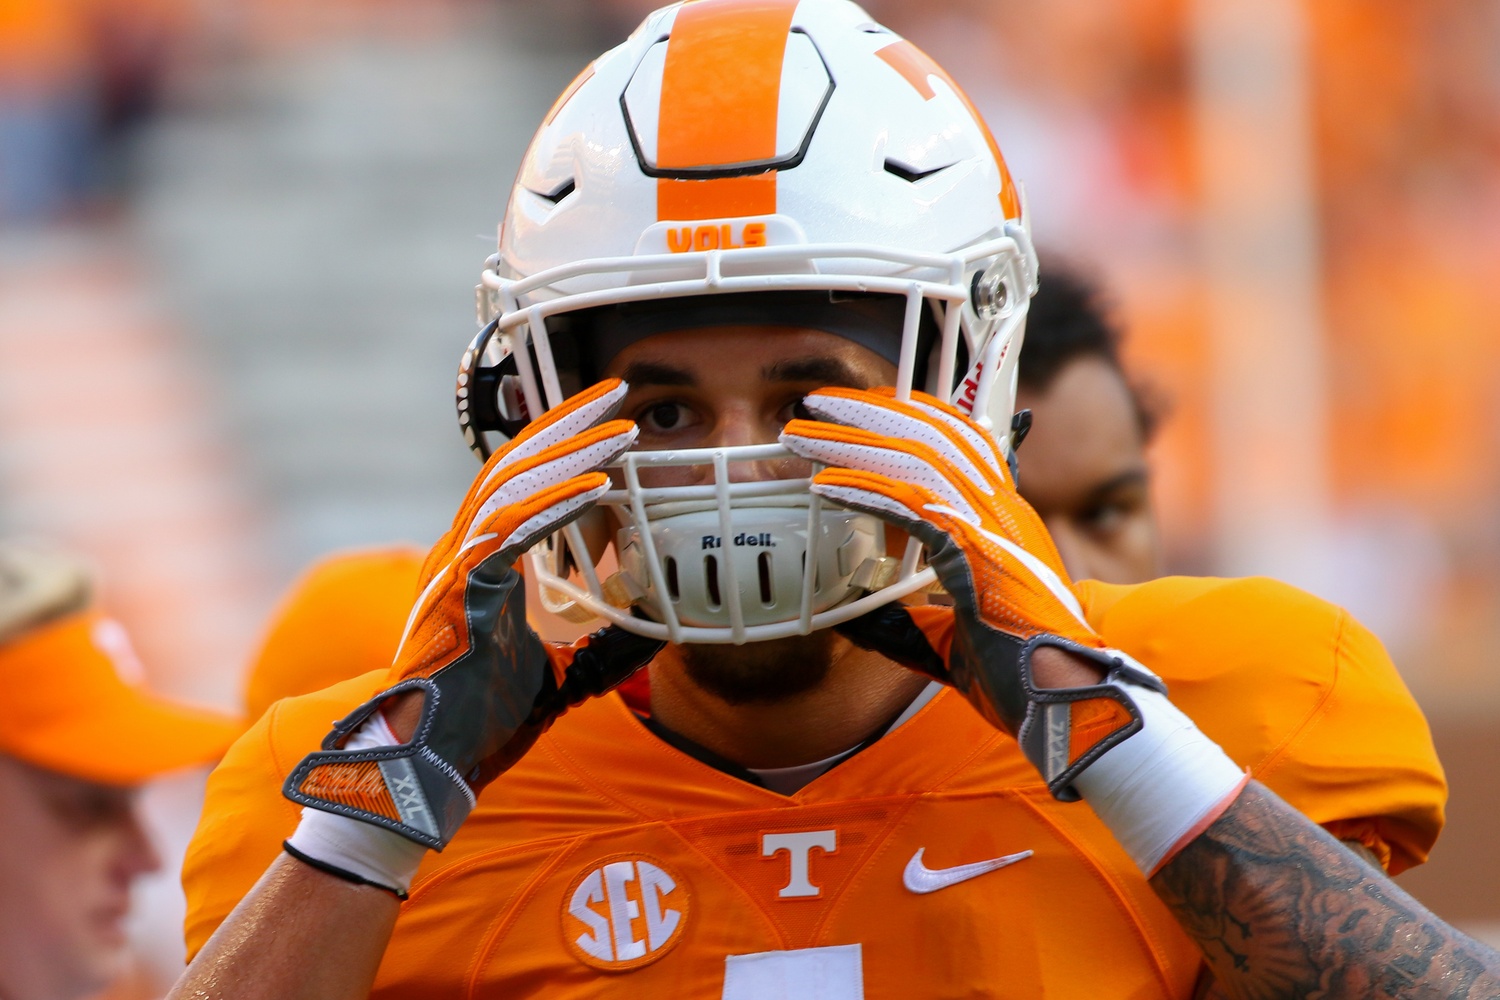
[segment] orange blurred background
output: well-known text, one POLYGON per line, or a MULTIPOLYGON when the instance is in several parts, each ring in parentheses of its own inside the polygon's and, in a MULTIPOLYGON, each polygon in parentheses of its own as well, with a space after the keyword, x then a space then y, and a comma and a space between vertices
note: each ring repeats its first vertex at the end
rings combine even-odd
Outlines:
MULTIPOLYGON (((451 372, 472 331, 471 290, 526 140, 557 92, 597 50, 619 39, 651 5, 626 0, 562 0, 544 5, 470 0, 0 0, 0 528, 64 539, 97 560, 109 603, 130 624, 161 688, 232 708, 240 693, 240 667, 275 594, 310 558, 342 546, 435 538, 474 469, 450 415, 451 372)), ((1044 255, 1075 261, 1103 280, 1129 333, 1129 361, 1170 409, 1152 457, 1169 562, 1179 572, 1275 574, 1348 606, 1385 640, 1429 715, 1454 786, 1449 827, 1430 864, 1401 880, 1446 918, 1492 941, 1500 939, 1500 858, 1488 847, 1500 796, 1489 762, 1500 750, 1500 360, 1500 2, 1328 0, 932 0, 920 5, 884 0, 866 6, 948 66, 988 117, 1029 200, 1044 255)), ((159 880, 138 928, 144 983, 159 980, 180 956, 171 881, 159 880)), ((180 850, 196 800, 190 780, 157 794, 161 834, 180 850)))

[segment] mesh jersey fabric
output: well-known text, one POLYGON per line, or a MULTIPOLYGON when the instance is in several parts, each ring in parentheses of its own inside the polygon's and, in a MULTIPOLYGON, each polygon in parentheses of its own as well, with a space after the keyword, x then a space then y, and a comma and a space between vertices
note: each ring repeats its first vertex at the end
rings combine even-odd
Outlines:
MULTIPOLYGON (((1012 740, 989 727, 955 692, 945 690, 906 724, 788 798, 740 781, 663 744, 613 693, 562 718, 519 765, 494 783, 446 851, 427 856, 404 906, 372 996, 459 997, 542 993, 556 997, 728 996, 748 982, 783 984, 786 996, 1188 997, 1200 971, 1199 953, 1086 804, 1055 801, 1012 740), (920 866, 935 872, 1029 850, 1025 860, 921 894, 907 888, 903 875, 920 849, 920 866)), ((1371 847, 1395 872, 1423 860, 1441 828, 1446 789, 1425 722, 1378 641, 1341 610, 1273 581, 1170 578, 1136 586, 1078 585, 1089 620, 1109 642, 1152 666, 1169 684, 1174 701, 1234 758, 1310 818, 1371 847)), ((204 814, 184 867, 189 952, 197 951, 273 859, 298 813, 280 794, 281 780, 338 717, 382 686, 381 670, 275 705, 231 751, 210 780, 204 814)))

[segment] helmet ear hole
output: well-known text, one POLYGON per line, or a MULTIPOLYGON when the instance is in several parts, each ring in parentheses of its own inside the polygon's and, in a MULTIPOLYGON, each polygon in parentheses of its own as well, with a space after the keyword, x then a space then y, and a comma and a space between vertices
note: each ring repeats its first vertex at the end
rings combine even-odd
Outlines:
POLYGON ((508 338, 497 334, 497 322, 491 322, 477 336, 461 360, 455 393, 455 399, 459 423, 467 444, 483 460, 522 430, 531 419, 522 388, 517 360, 510 348, 508 338))

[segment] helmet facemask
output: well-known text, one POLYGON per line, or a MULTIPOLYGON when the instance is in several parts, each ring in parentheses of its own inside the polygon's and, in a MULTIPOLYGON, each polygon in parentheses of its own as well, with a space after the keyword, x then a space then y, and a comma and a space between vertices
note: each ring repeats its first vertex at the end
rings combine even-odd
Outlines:
MULTIPOLYGON (((778 443, 659 451, 630 451, 610 467, 617 484, 599 502, 612 516, 613 538, 609 553, 589 544, 577 523, 541 543, 527 558, 547 610, 578 620, 602 619, 669 642, 738 643, 805 634, 849 619, 881 605, 936 588, 918 543, 909 540, 902 551, 887 551, 885 528, 876 518, 839 507, 809 493, 809 477, 733 482, 732 465, 795 458, 778 443), (683 486, 652 486, 652 471, 686 466, 700 469, 700 484, 683 486)), ((637 275, 658 266, 674 275, 669 281, 545 299, 524 307, 519 300, 554 276, 544 273, 519 281, 498 277, 493 258, 480 294, 483 329, 465 355, 459 376, 458 405, 467 440, 482 458, 492 450, 491 435, 517 432, 528 415, 556 405, 580 387, 577 368, 558 359, 579 351, 574 319, 581 309, 691 295, 711 305, 715 296, 760 291, 766 295, 794 291, 901 296, 903 304, 895 389, 901 399, 917 388, 951 400, 986 423, 1007 418, 1014 404, 1015 365, 1034 273, 1028 238, 1018 225, 1009 235, 945 259, 923 254, 880 254, 882 263, 905 265, 900 276, 809 274, 771 287, 756 273, 734 278, 736 257, 764 255, 761 248, 629 259, 637 275), (682 268, 696 262, 702 276, 687 277, 682 268)), ((819 248, 800 247, 811 263, 819 248)), ((847 264, 848 247, 836 251, 847 264)))

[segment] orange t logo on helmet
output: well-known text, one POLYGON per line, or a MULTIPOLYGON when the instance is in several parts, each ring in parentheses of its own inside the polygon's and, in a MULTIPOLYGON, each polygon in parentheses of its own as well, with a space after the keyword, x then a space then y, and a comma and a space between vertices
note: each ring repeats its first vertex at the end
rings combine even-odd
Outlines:
POLYGON ((930 77, 935 76, 942 80, 960 100, 982 130, 1001 175, 1000 205, 1008 219, 1020 216, 1020 202, 1017 190, 995 139, 970 99, 947 72, 924 52, 909 41, 903 39, 881 48, 876 54, 900 74, 929 101, 937 95, 930 82, 930 77))

